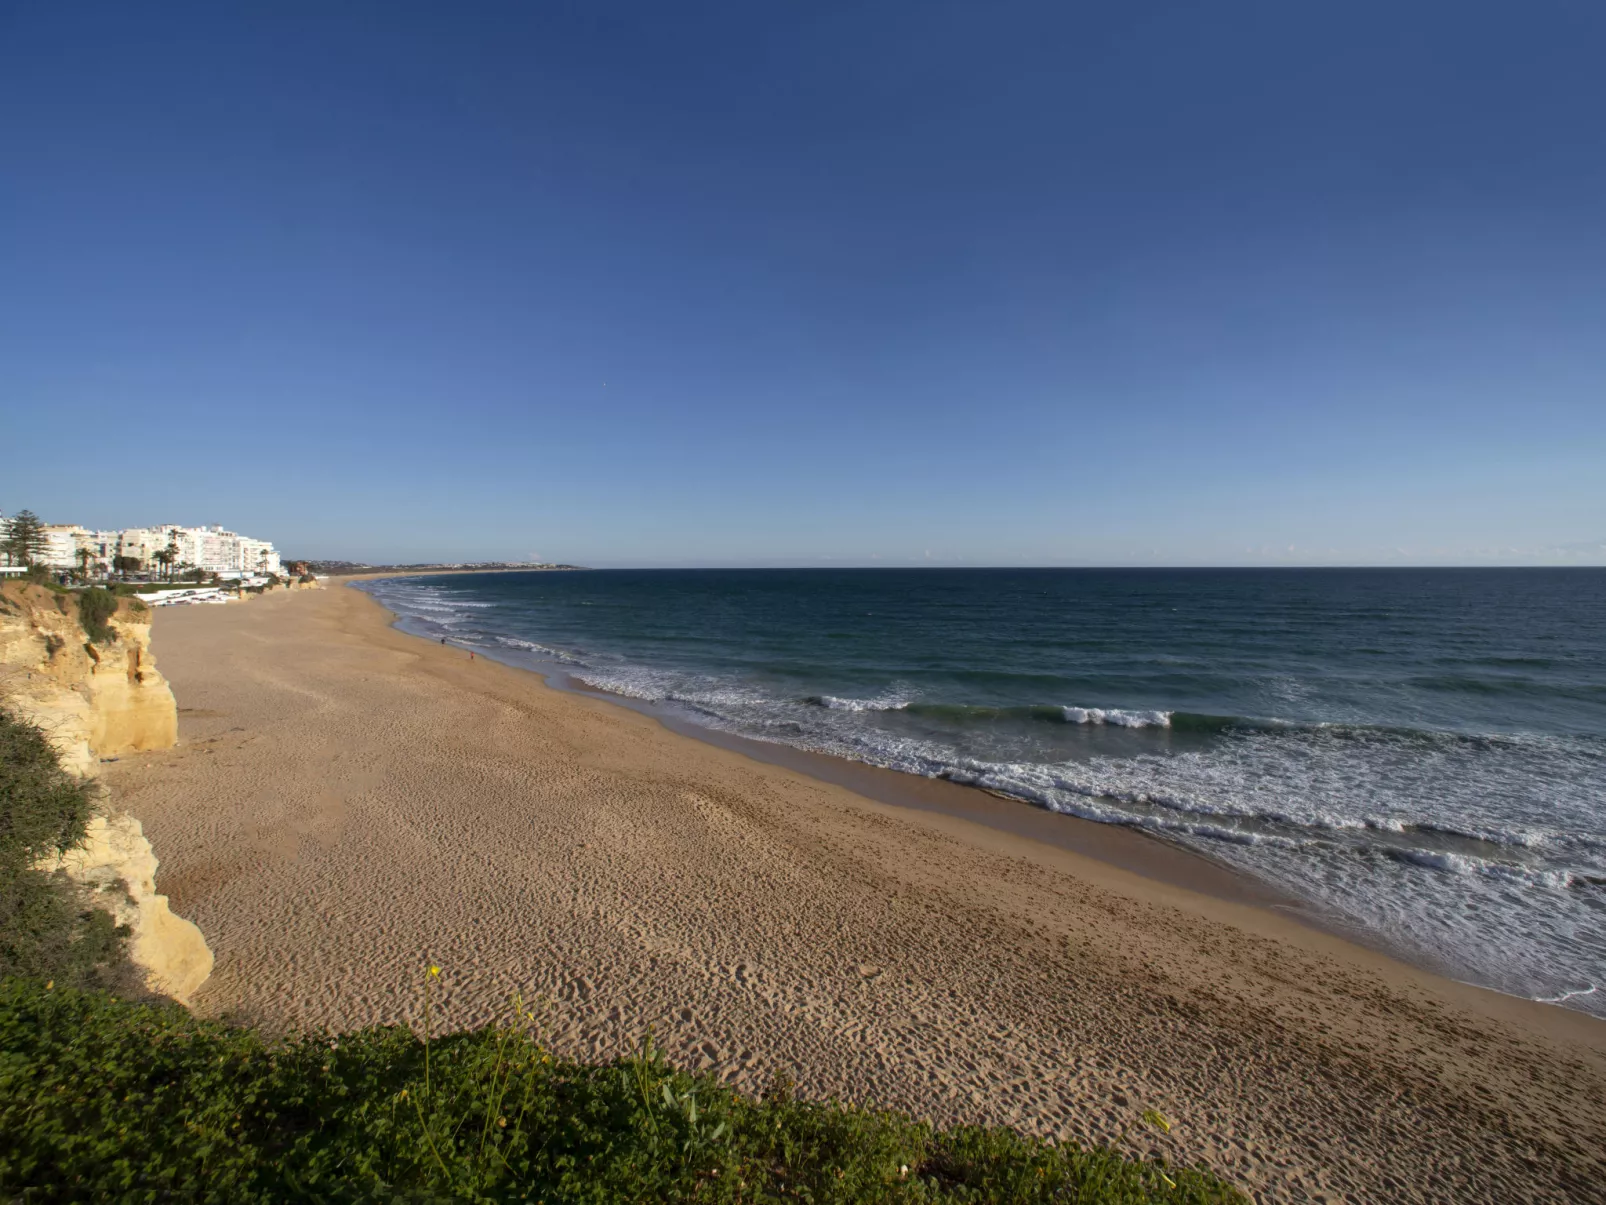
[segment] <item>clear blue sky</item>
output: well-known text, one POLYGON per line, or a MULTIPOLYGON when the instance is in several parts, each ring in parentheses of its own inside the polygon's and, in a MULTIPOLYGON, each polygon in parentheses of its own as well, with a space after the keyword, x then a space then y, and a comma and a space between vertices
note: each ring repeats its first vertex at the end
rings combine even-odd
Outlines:
POLYGON ((1606 561, 1606 4, 1546 2, 770 4, 10 3, 0 18, 0 509, 101 526, 218 521, 303 555, 380 559, 541 557, 595 564, 1215 564, 1606 561))

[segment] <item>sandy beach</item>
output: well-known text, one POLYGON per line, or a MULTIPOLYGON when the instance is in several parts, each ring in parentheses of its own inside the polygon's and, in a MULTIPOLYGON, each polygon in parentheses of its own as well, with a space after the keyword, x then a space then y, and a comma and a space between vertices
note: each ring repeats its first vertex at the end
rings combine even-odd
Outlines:
POLYGON ((398 633, 372 598, 334 582, 323 590, 265 596, 242 606, 169 608, 156 615, 153 649, 180 705, 180 746, 105 765, 115 805, 140 818, 162 862, 157 887, 206 934, 217 963, 195 1009, 286 1028, 422 1021, 421 970, 432 960, 444 969, 436 1026, 457 1029, 498 1020, 513 992, 541 1000, 545 1033, 564 1054, 606 1057, 638 1044, 649 1025, 672 1060, 756 1090, 785 1073, 806 1093, 894 1107, 940 1122, 1008 1123, 1035 1132, 1109 1140, 1150 1107, 1176 1122, 1169 1136, 1134 1126, 1127 1145, 1210 1166, 1262 1201, 1606 1201, 1606 1022, 1454 983, 1298 922, 1254 892, 1217 889, 1209 871, 1139 874, 1142 838, 1121 833, 1123 857, 1101 859, 1033 829, 1060 819, 1036 811, 1016 824, 980 824, 940 807, 903 807, 693 738, 609 701, 551 690, 535 675, 398 633))

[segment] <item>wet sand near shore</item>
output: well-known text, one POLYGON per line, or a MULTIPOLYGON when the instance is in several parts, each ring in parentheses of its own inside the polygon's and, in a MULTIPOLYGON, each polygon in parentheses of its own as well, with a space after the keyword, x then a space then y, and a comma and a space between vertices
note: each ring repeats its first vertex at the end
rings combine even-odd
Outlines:
POLYGON ((1222 898, 1296 910, 1299 903, 1237 870, 1145 832, 1053 813, 978 787, 909 774, 696 725, 663 706, 600 691, 571 677, 556 665, 545 676, 551 685, 600 698, 653 717, 671 730, 776 765, 783 766, 881 802, 964 819, 1074 852, 1141 875, 1222 898))
POLYGON ((1452 983, 1180 874, 1146 874, 1033 833, 1031 824, 977 823, 956 806, 900 806, 688 736, 613 702, 547 688, 537 675, 398 633, 372 598, 335 585, 223 607, 167 608, 156 615, 153 651, 179 702, 181 746, 104 766, 115 805, 140 817, 161 861, 157 887, 204 932, 218 960, 195 1008, 279 1027, 422 1023, 421 968, 443 966, 436 1025, 456 1029, 497 1020, 514 991, 540 998, 548 1040, 566 1055, 608 1057, 638 1043, 649 1024, 673 1062, 710 1069, 749 1091, 786 1072, 805 1093, 899 1108, 938 1122, 1010 1123, 1038 1133, 1109 1139, 1149 1107, 1177 1122, 1170 1136, 1134 1127, 1127 1145, 1215 1168, 1261 1201, 1594 1201, 1606 1194, 1606 1022, 1452 983))

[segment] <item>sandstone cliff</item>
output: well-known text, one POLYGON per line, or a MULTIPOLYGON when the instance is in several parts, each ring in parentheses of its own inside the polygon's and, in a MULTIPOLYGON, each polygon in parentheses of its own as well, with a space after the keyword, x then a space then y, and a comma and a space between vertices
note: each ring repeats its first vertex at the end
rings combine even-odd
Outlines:
POLYGON ((96 905, 110 911, 118 923, 130 927, 129 957, 144 975, 146 988, 188 1004, 190 995, 211 975, 213 956, 197 926, 171 913, 167 897, 156 893, 154 878, 158 862, 137 818, 124 815, 92 817, 84 842, 61 857, 42 862, 38 868, 49 871, 60 869, 76 882, 95 890, 96 905))
POLYGON ((60 751, 63 765, 75 775, 94 775, 100 758, 172 746, 177 738, 176 706, 171 692, 150 654, 150 611, 134 609, 133 600, 124 599, 108 622, 113 639, 92 644, 79 620, 77 599, 39 586, 10 582, 0 586, 0 695, 15 714, 42 729, 60 751))
MULTIPOLYGON (((63 767, 81 778, 95 775, 100 758, 169 747, 177 741, 176 703, 150 652, 150 611, 125 598, 106 622, 106 639, 92 642, 80 619, 78 597, 35 585, 9 582, 0 585, 0 702, 17 717, 40 728, 57 748, 63 767)), ((95 889, 97 903, 131 928, 130 956, 151 990, 185 1001, 210 974, 213 958, 197 926, 171 913, 166 897, 156 893, 154 881, 157 860, 138 820, 124 815, 92 817, 85 842, 65 855, 40 865, 45 870, 61 869, 77 882, 95 889)))

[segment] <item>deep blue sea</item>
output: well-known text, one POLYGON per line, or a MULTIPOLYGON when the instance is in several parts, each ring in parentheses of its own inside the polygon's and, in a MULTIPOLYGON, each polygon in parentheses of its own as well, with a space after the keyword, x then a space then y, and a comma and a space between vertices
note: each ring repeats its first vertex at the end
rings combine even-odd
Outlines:
POLYGON ((977 784, 1056 812, 1149 830, 1235 866, 1301 899, 1334 923, 1463 980, 1606 1015, 1606 570, 907 570, 593 571, 391 579, 367 587, 414 631, 543 670, 554 667, 603 691, 664 703, 706 726, 917 774, 977 784))

